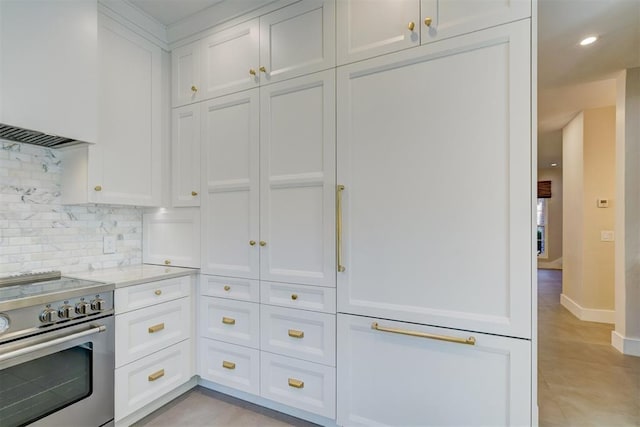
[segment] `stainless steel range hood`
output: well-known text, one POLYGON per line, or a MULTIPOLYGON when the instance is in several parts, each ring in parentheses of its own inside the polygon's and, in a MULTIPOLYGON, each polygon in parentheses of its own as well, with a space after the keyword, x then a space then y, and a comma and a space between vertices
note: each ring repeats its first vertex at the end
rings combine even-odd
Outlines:
POLYGON ((84 143, 84 142, 69 138, 53 135, 46 134, 41 132, 25 129, 0 123, 0 139, 23 143, 26 143, 51 148, 61 148, 84 143))

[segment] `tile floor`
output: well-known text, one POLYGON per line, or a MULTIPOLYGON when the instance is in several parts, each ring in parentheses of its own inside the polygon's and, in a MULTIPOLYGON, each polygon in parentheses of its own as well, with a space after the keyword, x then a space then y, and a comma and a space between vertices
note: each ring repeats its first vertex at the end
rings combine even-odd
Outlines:
POLYGON ((610 345, 613 325, 580 321, 559 304, 562 285, 562 272, 557 270, 539 270, 538 275, 539 328, 538 332, 539 382, 539 423, 541 427, 568 426, 640 426, 640 358, 622 355, 610 345))
MULTIPOLYGON (((580 321, 559 304, 562 278, 561 271, 540 269, 539 274, 539 389, 540 427, 591 426, 607 427, 620 426, 640 426, 640 358, 621 355, 610 344, 612 325, 580 321)), ((278 427, 290 425, 304 427, 314 426, 309 423, 214 392, 198 387, 189 392, 137 423, 136 427, 148 426, 165 427, 190 426, 269 426, 278 427)))

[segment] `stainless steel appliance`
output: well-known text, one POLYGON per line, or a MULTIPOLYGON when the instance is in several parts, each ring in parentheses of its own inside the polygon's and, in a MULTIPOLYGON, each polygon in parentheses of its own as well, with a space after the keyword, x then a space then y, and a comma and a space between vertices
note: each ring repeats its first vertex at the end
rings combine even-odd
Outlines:
POLYGON ((26 425, 67 426, 95 426, 112 425, 114 416, 114 334, 113 285, 64 277, 57 272, 0 279, 0 426, 9 427, 26 425))

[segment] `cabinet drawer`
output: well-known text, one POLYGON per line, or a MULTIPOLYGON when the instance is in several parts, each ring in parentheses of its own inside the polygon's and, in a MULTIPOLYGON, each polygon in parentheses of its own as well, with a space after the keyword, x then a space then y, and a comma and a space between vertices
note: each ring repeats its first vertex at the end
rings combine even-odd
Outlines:
POLYGON ((340 404, 337 423, 341 425, 492 425, 524 426, 531 424, 531 343, 527 340, 355 316, 338 314, 338 397, 340 404), (383 328, 395 328, 395 332, 434 334, 465 340, 472 336, 476 339, 474 345, 463 344, 373 329, 374 322, 383 328))
POLYGON ((190 298, 184 298, 172 301, 119 315, 115 317, 116 331, 115 364, 119 367, 164 348, 177 343, 190 337, 191 323, 190 298))
POLYGON ((277 307, 261 306, 261 349, 272 352, 327 365, 335 366, 335 315, 277 307))
POLYGON ((281 403, 330 418, 335 418, 335 368, 272 354, 265 352, 261 352, 261 396, 281 403))
POLYGON ((115 370, 115 421, 121 419, 141 408, 189 380, 191 376, 191 368, 190 339, 182 342, 115 370))
POLYGON ((255 348, 259 348, 259 328, 260 330, 259 304, 248 302, 209 297, 201 297, 199 314, 200 324, 200 332, 201 336, 226 342, 255 348))
POLYGON ((151 282, 117 289, 115 291, 115 309, 117 314, 185 297, 190 295, 191 276, 180 277, 151 282))
POLYGON ((198 373, 202 378, 249 393, 258 395, 260 391, 260 354, 259 350, 225 343, 200 337, 199 346, 198 373))
POLYGON ((335 314, 336 310, 336 292, 334 288, 328 288, 312 286, 281 283, 267 282, 262 281, 261 284, 260 303, 301 309, 317 311, 335 314))
POLYGON ((256 280, 231 278, 216 276, 201 275, 200 294, 204 296, 208 296, 256 302, 259 302, 260 288, 260 283, 256 280))

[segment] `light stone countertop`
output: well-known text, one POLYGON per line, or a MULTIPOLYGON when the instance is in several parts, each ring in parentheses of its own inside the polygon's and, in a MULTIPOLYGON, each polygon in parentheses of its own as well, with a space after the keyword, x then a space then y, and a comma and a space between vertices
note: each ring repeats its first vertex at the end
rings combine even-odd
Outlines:
POLYGON ((143 264, 111 268, 101 269, 85 272, 72 273, 64 276, 108 283, 114 283, 116 289, 133 285, 159 280, 185 276, 198 273, 199 269, 143 264))

